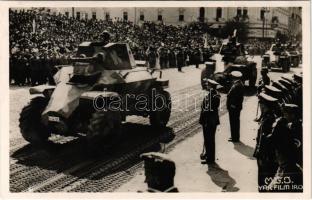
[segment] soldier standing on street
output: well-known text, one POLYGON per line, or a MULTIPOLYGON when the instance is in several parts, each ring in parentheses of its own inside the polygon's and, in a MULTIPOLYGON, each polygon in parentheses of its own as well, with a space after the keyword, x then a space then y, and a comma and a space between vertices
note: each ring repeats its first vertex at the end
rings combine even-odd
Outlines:
POLYGON ((216 81, 209 79, 207 81, 207 87, 208 93, 206 97, 204 99, 202 104, 202 108, 199 121, 203 128, 204 142, 205 149, 206 154, 204 156, 204 160, 205 158, 207 164, 216 162, 215 161, 215 135, 217 126, 220 124, 219 117, 218 109, 220 104, 220 96, 217 91, 216 89, 217 85, 219 85, 216 81))
POLYGON ((242 73, 237 71, 233 71, 231 74, 233 80, 233 84, 230 90, 227 95, 227 107, 229 114, 230 125, 231 133, 231 138, 227 141, 234 142, 239 142, 240 138, 240 113, 242 109, 244 97, 244 85, 241 80, 242 74, 242 73))
POLYGON ((258 95, 259 101, 260 106, 262 111, 262 116, 259 127, 256 140, 256 146, 255 151, 253 157, 257 158, 258 174, 258 192, 264 192, 268 191, 268 184, 266 183, 266 179, 273 179, 274 176, 277 169, 277 164, 275 161, 274 150, 271 141, 268 136, 272 133, 272 126, 276 119, 275 111, 277 107, 278 99, 270 96, 262 92, 258 95))

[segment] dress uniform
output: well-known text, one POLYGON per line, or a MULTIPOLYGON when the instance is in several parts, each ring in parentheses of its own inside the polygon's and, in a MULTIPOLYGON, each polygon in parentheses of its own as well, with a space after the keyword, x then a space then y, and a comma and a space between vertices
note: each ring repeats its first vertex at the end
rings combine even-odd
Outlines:
POLYGON ((219 84, 215 81, 208 79, 207 82, 207 87, 208 93, 206 97, 204 99, 202 104, 202 108, 199 121, 203 128, 204 141, 205 151, 206 153, 204 157, 207 163, 213 163, 215 160, 215 135, 217 126, 220 124, 218 110, 220 103, 220 96, 217 91, 216 88, 219 84))
POLYGON ((234 82, 232 86, 227 95, 227 107, 229 114, 230 125, 231 133, 231 137, 228 141, 235 142, 239 142, 240 136, 240 113, 242 109, 243 105, 244 95, 244 85, 240 79, 242 77, 242 73, 237 71, 233 71, 231 74, 232 78, 233 78, 234 82))
POLYGON ((274 177, 272 181, 269 186, 270 191, 281 192, 302 192, 302 182, 303 184, 302 170, 297 164, 296 146, 296 142, 293 137, 293 136, 289 127, 289 123, 293 121, 296 117, 295 113, 298 108, 298 106, 294 104, 285 104, 282 109, 283 113, 282 117, 278 118, 274 124, 272 134, 271 136, 275 154, 278 165, 278 168, 274 177))
POLYGON ((259 103, 261 107, 263 112, 258 131, 256 141, 256 145, 254 153, 254 157, 257 159, 258 173, 258 192, 267 192, 268 186, 265 179, 273 179, 274 176, 277 169, 277 164, 275 161, 274 151, 271 140, 268 136, 272 133, 273 124, 276 119, 275 110, 278 99, 270 96, 263 92, 258 95, 259 103))

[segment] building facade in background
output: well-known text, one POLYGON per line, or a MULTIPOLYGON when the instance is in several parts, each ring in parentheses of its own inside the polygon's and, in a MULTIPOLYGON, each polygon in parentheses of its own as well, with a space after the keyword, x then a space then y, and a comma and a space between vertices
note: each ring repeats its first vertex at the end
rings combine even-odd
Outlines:
POLYGON ((162 22, 166 24, 177 25, 184 25, 196 21, 201 21, 211 24, 211 27, 217 29, 222 27, 226 21, 230 20, 238 16, 242 18, 249 23, 249 38, 274 38, 278 30, 280 33, 295 35, 301 32, 301 8, 297 7, 199 7, 201 8, 195 7, 167 7, 149 8, 119 7, 113 7, 111 8, 45 8, 54 14, 64 14, 70 17, 74 17, 80 19, 87 19, 118 20, 128 20, 134 22, 135 24, 139 24, 145 21, 162 22))

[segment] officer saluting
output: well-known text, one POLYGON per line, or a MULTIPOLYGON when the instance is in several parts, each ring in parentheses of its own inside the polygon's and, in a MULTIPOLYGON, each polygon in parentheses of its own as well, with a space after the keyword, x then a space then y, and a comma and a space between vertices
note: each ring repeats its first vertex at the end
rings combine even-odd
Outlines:
POLYGON ((204 99, 202 105, 202 110, 200 116, 199 123, 203 126, 204 144, 206 153, 204 156, 204 160, 205 158, 207 164, 215 162, 215 135, 217 126, 220 124, 218 110, 220 103, 220 96, 215 88, 219 85, 216 81, 209 79, 206 81, 207 85, 208 94, 204 99))
POLYGON ((230 90, 227 95, 227 107, 229 114, 230 125, 231 133, 231 138, 227 141, 234 142, 239 142, 240 136, 240 113, 242 109, 242 106, 244 98, 244 85, 240 79, 241 79, 242 75, 242 73, 237 71, 232 71, 231 74, 233 80, 233 84, 230 90))

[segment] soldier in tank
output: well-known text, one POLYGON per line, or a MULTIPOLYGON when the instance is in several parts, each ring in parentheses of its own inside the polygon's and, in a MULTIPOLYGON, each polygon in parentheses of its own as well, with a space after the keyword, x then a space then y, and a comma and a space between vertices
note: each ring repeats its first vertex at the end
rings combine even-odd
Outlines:
POLYGON ((99 37, 100 37, 99 40, 100 38, 99 45, 104 46, 106 45, 110 42, 111 34, 107 31, 106 30, 102 32, 99 37))

